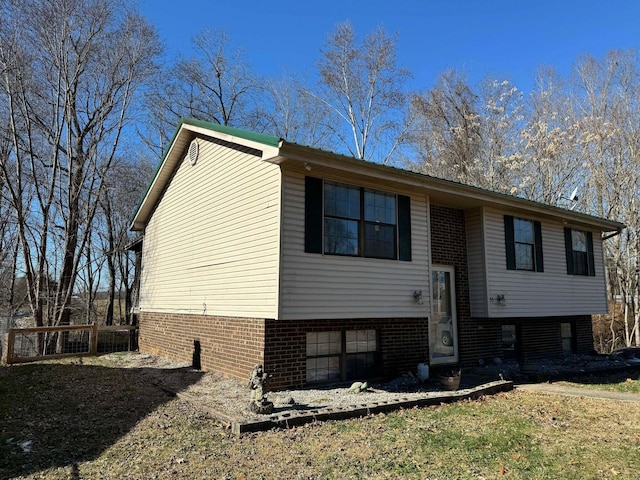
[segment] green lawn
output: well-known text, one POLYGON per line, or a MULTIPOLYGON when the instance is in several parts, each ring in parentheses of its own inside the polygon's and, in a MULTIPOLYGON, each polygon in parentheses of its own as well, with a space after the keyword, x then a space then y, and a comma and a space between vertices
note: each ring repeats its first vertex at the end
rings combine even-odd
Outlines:
MULTIPOLYGON (((167 393, 149 381, 144 368, 123 368, 99 358, 83 360, 79 365, 67 360, 0 368, 0 478, 61 479, 115 479, 124 478, 147 479, 319 479, 323 478, 496 479, 637 479, 640 474, 640 409, 637 404, 590 399, 557 397, 516 390, 475 401, 375 415, 364 418, 307 425, 293 429, 264 432, 236 437, 196 405, 167 393)), ((194 372, 190 382, 197 382, 201 374, 194 372)))

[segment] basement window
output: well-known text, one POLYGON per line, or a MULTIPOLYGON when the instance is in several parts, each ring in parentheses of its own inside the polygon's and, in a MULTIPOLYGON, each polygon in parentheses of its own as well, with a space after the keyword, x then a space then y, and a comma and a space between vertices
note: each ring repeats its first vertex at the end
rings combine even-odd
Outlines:
POLYGON ((374 376, 376 372, 378 343, 376 330, 372 329, 364 330, 331 331, 323 332, 307 332, 306 345, 306 383, 327 383, 331 382, 366 378, 374 376))
POLYGON ((375 373, 375 361, 377 346, 376 331, 372 329, 368 330, 357 330, 345 332, 346 344, 347 379, 365 378, 372 377, 375 373))
POLYGON ((307 383, 322 383, 340 380, 341 376, 340 362, 342 351, 341 331, 331 331, 329 332, 307 332, 306 352, 307 350, 306 373, 307 383))
POLYGON ((503 358, 506 359, 512 360, 517 358, 517 328, 515 324, 502 324, 502 348, 503 358))
POLYGON ((567 357, 575 353, 575 341, 574 328, 572 322, 562 322, 561 325, 561 330, 562 348, 564 356, 567 357))

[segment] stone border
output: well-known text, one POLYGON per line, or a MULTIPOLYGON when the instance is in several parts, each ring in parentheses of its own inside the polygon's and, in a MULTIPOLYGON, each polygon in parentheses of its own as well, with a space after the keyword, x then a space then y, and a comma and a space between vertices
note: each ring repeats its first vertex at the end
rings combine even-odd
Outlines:
MULTIPOLYGON (((471 388, 454 391, 430 392, 425 392, 424 397, 414 399, 410 399, 399 394, 397 398, 393 400, 352 405, 345 407, 328 407, 302 411, 289 411, 267 416, 264 420, 253 420, 245 421, 234 419, 219 411, 209 410, 212 415, 231 427, 231 432, 239 436, 246 433, 276 429, 286 429, 307 423, 332 420, 340 420, 365 416, 373 414, 390 412, 395 410, 436 405, 478 398, 485 395, 491 395, 512 390, 514 386, 512 381, 495 381, 471 388)), ((198 401, 190 395, 178 394, 180 396, 193 401, 198 401)))

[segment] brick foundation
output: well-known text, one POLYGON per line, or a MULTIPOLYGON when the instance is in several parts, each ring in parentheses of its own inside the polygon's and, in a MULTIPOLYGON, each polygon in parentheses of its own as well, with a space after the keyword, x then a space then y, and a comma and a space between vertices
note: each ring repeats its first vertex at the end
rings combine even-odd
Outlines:
POLYGON ((246 381, 254 365, 264 363, 264 337, 265 319, 260 319, 146 312, 141 312, 139 319, 139 351, 168 357, 180 361, 187 362, 193 365, 199 359, 202 369, 246 381))
POLYGON ((375 329, 377 333, 379 356, 378 372, 380 376, 390 378, 409 371, 416 372, 417 364, 428 360, 428 327, 426 318, 402 318, 398 319, 362 319, 277 321, 268 319, 265 330, 265 370, 273 374, 269 388, 278 389, 304 386, 306 382, 306 332, 312 332, 375 329))
POLYGON ((590 315, 583 315, 585 316, 566 317, 561 321, 574 321, 576 341, 576 353, 585 354, 589 354, 595 351, 594 345, 593 320, 590 315))
POLYGON ((593 350, 592 316, 586 315, 581 316, 570 316, 502 319, 502 324, 515 324, 517 328, 517 350, 518 360, 522 362, 562 358, 564 354, 562 348, 561 323, 569 322, 573 324, 575 354, 590 354, 593 350))
POLYGON ((306 386, 306 332, 332 331, 376 329, 378 337, 379 361, 379 374, 384 377, 393 377, 410 370, 415 371, 418 363, 423 362, 428 358, 427 343, 428 328, 426 318, 408 319, 368 319, 279 321, 273 320, 143 312, 140 316, 140 328, 139 339, 140 351, 168 357, 193 364, 195 352, 195 342, 199 342, 199 358, 202 369, 245 381, 256 364, 263 364, 266 371, 273 375, 267 387, 272 390, 306 386))

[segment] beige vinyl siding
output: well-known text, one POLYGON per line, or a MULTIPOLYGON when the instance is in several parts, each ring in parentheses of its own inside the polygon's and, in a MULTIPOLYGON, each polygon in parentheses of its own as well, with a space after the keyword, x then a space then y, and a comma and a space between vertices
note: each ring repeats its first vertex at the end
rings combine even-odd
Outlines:
POLYGON ((280 175, 278 167, 264 162, 254 155, 212 142, 200 139, 200 155, 195 167, 186 159, 181 162, 146 228, 143 252, 141 308, 148 311, 180 313, 196 313, 227 316, 274 318, 277 312, 278 254, 280 222, 280 175))
MULTIPOLYGON (((430 313, 427 238, 427 205, 425 196, 411 196, 412 262, 304 253, 305 183, 303 174, 285 173, 283 181, 283 214, 280 319, 384 318, 425 317, 430 313), (418 306, 412 295, 417 290, 422 290, 425 302, 418 306)), ((370 186, 351 183, 357 186, 370 186)))
POLYGON ((600 313, 606 313, 607 307, 602 258, 602 245, 599 232, 593 231, 595 266, 596 277, 567 275, 563 223, 521 215, 519 217, 534 220, 541 220, 544 266, 544 272, 514 271, 506 270, 506 260, 503 212, 485 210, 485 237, 487 265, 488 293, 491 298, 501 294, 505 295, 506 306, 490 300, 488 304, 490 317, 519 317, 570 315, 582 315, 600 313))
POLYGON ((471 317, 488 317, 488 303, 487 286, 485 262, 485 247, 483 221, 483 210, 480 208, 469 210, 465 212, 467 244, 467 252, 471 317))

